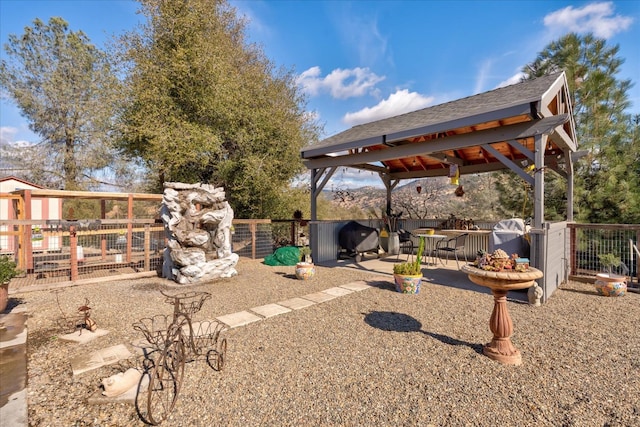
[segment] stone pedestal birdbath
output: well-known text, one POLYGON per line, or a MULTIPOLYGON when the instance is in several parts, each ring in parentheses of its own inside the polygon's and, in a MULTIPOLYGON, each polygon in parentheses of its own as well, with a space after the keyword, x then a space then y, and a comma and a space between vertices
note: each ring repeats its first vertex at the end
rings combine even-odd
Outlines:
POLYGON ((530 267, 526 272, 504 271, 486 271, 471 265, 465 265, 460 269, 466 273, 471 281, 481 286, 490 288, 494 298, 494 305, 489 324, 493 337, 492 341, 484 346, 483 352, 486 356, 503 364, 518 365, 522 363, 521 352, 512 345, 510 337, 513 332, 513 324, 506 303, 506 296, 509 290, 525 289, 533 286, 535 280, 544 276, 540 270, 530 267))

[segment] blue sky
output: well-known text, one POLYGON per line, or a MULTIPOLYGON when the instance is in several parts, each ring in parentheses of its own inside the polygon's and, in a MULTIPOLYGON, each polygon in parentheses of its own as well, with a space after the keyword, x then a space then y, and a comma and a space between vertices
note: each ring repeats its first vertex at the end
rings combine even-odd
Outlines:
MULTIPOLYGON (((270 1, 240 0, 231 2, 248 20, 247 34, 250 41, 258 43, 274 64, 294 70, 309 96, 308 108, 324 126, 324 136, 330 136, 354 125, 419 109, 486 91, 517 81, 523 65, 534 60, 538 52, 550 42, 569 32, 593 32, 596 36, 607 39, 609 46, 618 44, 625 63, 618 78, 632 80, 636 86, 628 93, 633 104, 629 112, 640 113, 640 0, 627 0, 607 2, 579 1, 270 1)), ((81 30, 99 47, 112 36, 134 28, 141 18, 136 12, 138 3, 127 0, 46 0, 0 0, 0 43, 6 43, 8 34, 20 34, 36 17, 46 21, 53 16, 62 16, 74 31, 81 30)), ((3 99, 0 105, 0 123, 2 144, 38 140, 28 130, 28 124, 9 100, 3 99)), ((360 176, 342 173, 342 184, 348 187, 360 176)))

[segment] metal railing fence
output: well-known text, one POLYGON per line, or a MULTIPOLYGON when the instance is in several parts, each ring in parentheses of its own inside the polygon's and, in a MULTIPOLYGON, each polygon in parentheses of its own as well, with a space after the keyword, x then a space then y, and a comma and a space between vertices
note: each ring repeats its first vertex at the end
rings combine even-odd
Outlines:
POLYGON ((629 276, 638 280, 640 276, 638 269, 638 258, 634 252, 633 245, 637 246, 640 239, 640 225, 614 224, 568 224, 570 231, 571 258, 570 263, 570 276, 593 276, 604 269, 600 262, 599 255, 610 253, 620 258, 622 265, 613 270, 618 273, 629 276))

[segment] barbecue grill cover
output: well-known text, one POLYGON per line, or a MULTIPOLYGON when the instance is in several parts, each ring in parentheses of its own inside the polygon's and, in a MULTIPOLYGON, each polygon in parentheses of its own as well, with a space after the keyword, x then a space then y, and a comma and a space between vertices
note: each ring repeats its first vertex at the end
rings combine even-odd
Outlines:
POLYGON ((351 221, 341 228, 339 232, 339 243, 341 248, 353 252, 365 252, 377 250, 379 245, 378 233, 376 229, 361 224, 355 221, 351 221))
POLYGON ((529 257, 530 253, 530 248, 529 243, 526 239, 527 229, 524 220, 516 218, 503 220, 495 225, 490 236, 489 245, 489 253, 497 249, 502 249, 509 255, 515 253, 522 257, 529 257))

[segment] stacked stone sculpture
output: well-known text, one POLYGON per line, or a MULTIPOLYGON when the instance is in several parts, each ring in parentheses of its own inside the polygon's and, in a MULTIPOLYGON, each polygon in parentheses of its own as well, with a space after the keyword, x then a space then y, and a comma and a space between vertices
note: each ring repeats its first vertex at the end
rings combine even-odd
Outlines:
POLYGON ((163 260, 163 276, 182 284, 198 283, 220 277, 231 277, 237 275, 235 268, 239 258, 237 254, 232 253, 230 229, 232 225, 233 211, 225 198, 224 189, 207 184, 192 184, 164 182, 163 202, 161 214, 167 235, 168 241, 163 260))

